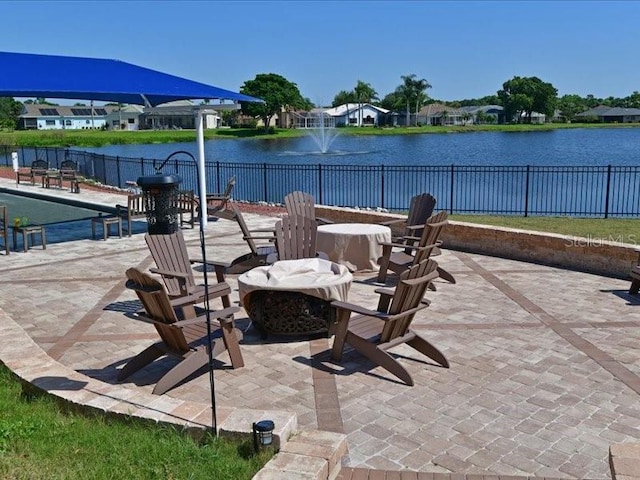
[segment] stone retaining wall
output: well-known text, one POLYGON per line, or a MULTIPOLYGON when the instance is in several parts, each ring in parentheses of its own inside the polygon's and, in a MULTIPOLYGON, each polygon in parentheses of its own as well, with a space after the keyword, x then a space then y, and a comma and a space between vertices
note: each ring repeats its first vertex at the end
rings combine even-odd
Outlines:
MULTIPOLYGON (((578 237, 516 229, 490 226, 461 222, 451 221, 442 237, 445 248, 548 265, 618 278, 627 278, 632 267, 638 260, 638 252, 635 245, 578 237)), ((340 223, 358 222, 367 223, 378 223, 392 219, 405 218, 404 216, 388 214, 372 211, 316 206, 316 215, 340 223)), ((393 228, 396 233, 402 232, 403 223, 393 228)))

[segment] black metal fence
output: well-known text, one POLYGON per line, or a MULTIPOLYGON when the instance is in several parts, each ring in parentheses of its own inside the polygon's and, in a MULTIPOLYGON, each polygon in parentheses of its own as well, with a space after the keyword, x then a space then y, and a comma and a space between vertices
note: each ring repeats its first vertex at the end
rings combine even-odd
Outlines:
MULTIPOLYGON (((607 166, 595 167, 573 166, 478 166, 459 165, 439 166, 369 166, 339 165, 206 162, 206 180, 209 192, 221 192, 230 176, 235 175, 238 179, 233 193, 234 199, 255 202, 281 203, 286 194, 297 189, 313 194, 318 204, 367 208, 384 208, 394 211, 406 210, 412 195, 427 191, 438 199, 438 208, 454 213, 528 215, 551 215, 597 217, 640 217, 640 166, 607 166)), ((117 157, 61 148, 4 147, 0 147, 0 164, 11 166, 11 152, 17 151, 21 166, 29 166, 34 159, 46 159, 53 169, 66 159, 76 160, 83 175, 105 184, 125 188, 140 176, 153 174, 163 159, 117 157)), ((197 190, 197 166, 187 157, 176 156, 163 169, 163 173, 177 173, 184 179, 181 188, 197 190)))

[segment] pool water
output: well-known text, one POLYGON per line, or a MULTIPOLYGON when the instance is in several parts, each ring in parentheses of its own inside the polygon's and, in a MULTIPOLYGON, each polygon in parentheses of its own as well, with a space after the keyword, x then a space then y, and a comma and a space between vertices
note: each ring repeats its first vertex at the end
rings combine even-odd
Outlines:
POLYGON ((63 204, 11 194, 0 193, 0 205, 7 206, 8 220, 11 226, 16 218, 26 218, 29 224, 33 224, 44 225, 85 219, 97 216, 99 214, 94 210, 71 206, 63 204))

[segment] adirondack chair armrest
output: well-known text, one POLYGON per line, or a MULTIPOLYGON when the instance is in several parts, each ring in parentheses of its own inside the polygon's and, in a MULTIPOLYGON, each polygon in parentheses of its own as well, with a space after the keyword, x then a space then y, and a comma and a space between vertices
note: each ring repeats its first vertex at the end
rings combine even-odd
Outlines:
POLYGON ((168 270, 164 270, 156 268, 150 268, 149 271, 153 273, 158 274, 165 277, 174 278, 180 278, 185 279, 189 277, 189 274, 182 272, 172 271, 168 270))
POLYGON ((428 304, 423 304, 423 303, 412 309, 404 310, 406 311, 393 315, 387 315, 383 318, 384 317, 376 317, 386 321, 390 321, 408 316, 408 315, 412 315, 428 307, 428 304))
POLYGON ((206 262, 203 260, 199 258, 194 258, 196 259, 191 259, 189 260, 191 264, 195 264, 196 263, 201 264, 205 264, 208 266, 213 266, 216 271, 220 270, 224 271, 224 269, 229 268, 231 264, 227 262, 215 261, 207 260, 206 262))
MULTIPOLYGON (((390 242, 379 242, 379 246, 395 247, 404 249, 411 248, 415 249, 419 247, 415 246, 414 246, 402 243, 390 242)), ((405 238, 407 237, 402 237, 405 238)))
POLYGON ((337 309, 349 310, 354 313, 379 318, 385 320, 389 318, 388 313, 371 310, 361 306, 346 302, 340 301, 332 301, 331 306, 337 309))
MULTIPOLYGON (((374 292, 378 294, 382 297, 386 297, 388 299, 392 298, 395 292, 395 288, 379 288, 374 290, 374 292)), ((424 297, 421 301, 424 305, 429 306, 431 302, 431 301, 425 298, 424 297)))
POLYGON ((380 225, 385 226, 390 226, 406 222, 406 219, 394 219, 396 220, 391 220, 385 221, 380 223, 380 225))
MULTIPOLYGON (((237 307, 228 307, 223 309, 214 311, 210 311, 210 318, 216 319, 222 324, 227 324, 233 322, 232 316, 241 310, 237 307)), ((194 324, 200 324, 204 321, 206 321, 206 313, 197 317, 192 318, 178 321, 173 325, 180 327, 186 326, 194 324)))
POLYGON ((197 303, 201 303, 203 299, 203 293, 199 292, 197 293, 191 294, 175 298, 169 301, 172 307, 179 307, 185 305, 193 304, 197 303))
POLYGON ((264 240, 275 241, 275 236, 255 236, 252 235, 248 236, 243 236, 243 239, 246 240, 264 240))
POLYGON ((249 230, 250 233, 271 233, 275 235, 275 231, 276 231, 275 227, 271 227, 273 228, 254 229, 249 230))
POLYGON ((410 225, 406 227, 407 230, 414 231, 422 230, 426 227, 423 225, 410 225))

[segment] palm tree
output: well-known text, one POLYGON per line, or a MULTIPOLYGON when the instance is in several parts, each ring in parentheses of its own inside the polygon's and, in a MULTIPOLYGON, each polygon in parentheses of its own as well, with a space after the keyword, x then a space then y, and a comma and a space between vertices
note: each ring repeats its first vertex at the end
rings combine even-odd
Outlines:
POLYGON ((356 87, 354 89, 355 96, 357 100, 359 109, 359 126, 362 126, 362 103, 370 103, 372 100, 377 99, 377 93, 373 87, 368 83, 358 80, 356 87))
POLYGON ((418 113, 421 107, 428 98, 426 94, 426 90, 431 87, 431 86, 426 79, 419 79, 417 80, 413 80, 413 86, 415 91, 416 107, 416 113, 415 124, 417 127, 418 117, 418 113))

